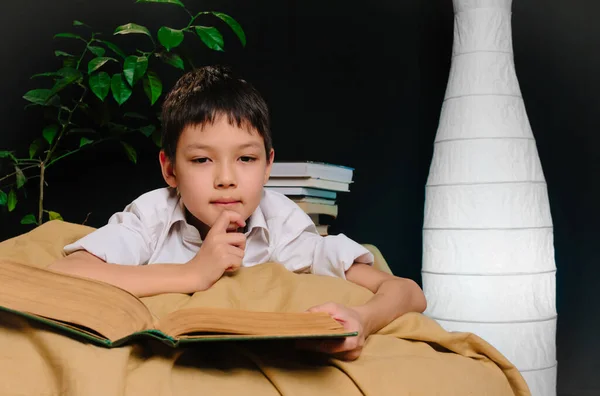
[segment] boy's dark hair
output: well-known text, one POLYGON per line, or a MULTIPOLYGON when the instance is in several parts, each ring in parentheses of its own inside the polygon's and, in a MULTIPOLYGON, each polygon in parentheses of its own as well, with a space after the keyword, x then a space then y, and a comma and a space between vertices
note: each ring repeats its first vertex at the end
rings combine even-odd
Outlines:
POLYGON ((251 84, 236 76, 228 67, 220 66, 206 66, 188 72, 181 77, 166 97, 162 107, 162 146, 166 155, 174 161, 177 143, 182 132, 186 126, 202 125, 213 122, 217 116, 226 115, 230 124, 240 127, 253 127, 263 139, 268 161, 268 156, 272 147, 269 114, 267 104, 260 94, 251 84))

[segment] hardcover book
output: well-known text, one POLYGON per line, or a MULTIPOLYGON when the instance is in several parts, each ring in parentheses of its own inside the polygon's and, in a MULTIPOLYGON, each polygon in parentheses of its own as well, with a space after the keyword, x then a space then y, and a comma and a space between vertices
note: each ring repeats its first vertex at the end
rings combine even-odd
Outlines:
POLYGON ((199 307, 178 309, 159 318, 137 297, 118 287, 102 282, 8 261, 0 261, 0 310, 7 311, 50 326, 58 331, 81 337, 94 343, 108 347, 118 347, 141 337, 153 337, 173 347, 191 342, 272 339, 329 338, 356 336, 357 332, 349 332, 338 322, 325 313, 293 312, 260 312, 218 308, 199 307))

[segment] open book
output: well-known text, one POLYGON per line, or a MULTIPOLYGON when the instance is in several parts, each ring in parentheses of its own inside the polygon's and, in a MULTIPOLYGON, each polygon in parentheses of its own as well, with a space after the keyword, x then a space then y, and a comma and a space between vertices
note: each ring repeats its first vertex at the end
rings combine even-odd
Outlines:
POLYGON ((211 341, 292 338, 324 338, 354 336, 358 333, 346 331, 342 325, 325 313, 291 312, 260 312, 215 308, 183 308, 157 318, 141 300, 128 292, 110 284, 7 261, 0 261, 0 310, 8 311, 46 324, 65 332, 83 337, 93 342, 109 347, 118 347, 139 336, 155 337, 171 346, 189 342, 211 341))

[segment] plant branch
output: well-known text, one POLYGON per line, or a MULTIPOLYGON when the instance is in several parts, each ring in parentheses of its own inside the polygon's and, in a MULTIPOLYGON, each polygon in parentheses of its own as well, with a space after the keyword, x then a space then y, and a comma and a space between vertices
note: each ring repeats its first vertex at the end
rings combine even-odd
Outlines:
POLYGON ((88 46, 94 41, 94 34, 92 34, 92 36, 89 42, 87 41, 86 40, 86 45, 80 57, 77 62, 76 67, 77 70, 79 70, 80 65, 84 57, 88 50, 88 46))
POLYGON ((69 115, 66 121, 62 126, 62 128, 57 138, 51 148, 48 152, 46 157, 43 162, 45 164, 49 163, 51 158, 58 146, 66 131, 66 130, 71 123, 72 118, 74 113, 83 101, 84 98, 87 93, 87 88, 83 85, 83 91, 78 101, 73 108, 68 111, 69 115))
POLYGON ((43 212, 44 187, 45 183, 45 175, 46 165, 50 162, 53 155, 65 133, 67 129, 71 123, 74 112, 76 111, 83 101, 87 92, 87 88, 83 86, 83 91, 79 99, 76 103, 72 109, 68 110, 69 115, 66 121, 62 126, 61 130, 57 138, 54 142, 52 146, 48 151, 45 159, 41 162, 40 167, 40 184, 39 186, 40 190, 39 194, 38 211, 38 224, 42 224, 43 212))
POLYGON ((42 224, 43 212, 44 187, 45 171, 45 165, 43 161, 40 165, 40 194, 38 202, 38 224, 42 224))
MULTIPOLYGON (((7 184, 1 187, 5 189, 9 189, 17 185, 15 184, 17 183, 10 183, 12 184, 7 184)), ((39 178, 40 176, 36 174, 36 175, 29 176, 27 179, 29 180, 39 178)))
POLYGON ((40 160, 30 159, 17 159, 16 163, 17 162, 19 164, 39 164, 40 162, 40 160))
MULTIPOLYGON (((194 16, 188 9, 184 7, 185 12, 192 18, 192 22, 194 20, 194 16)), ((190 23, 191 25, 191 22, 190 23)), ((189 28, 189 25, 188 26, 189 28)))
POLYGON ((81 150, 81 146, 80 148, 73 150, 57 157, 50 161, 46 166, 46 168, 50 167, 52 165, 57 161, 62 159, 72 154, 79 152, 81 150))
POLYGON ((188 13, 192 18, 185 29, 186 30, 188 30, 199 16, 201 15, 208 14, 208 12, 204 11, 199 13, 194 16, 186 9, 186 10, 188 13))
MULTIPOLYGON (((11 177, 16 175, 17 173, 16 171, 12 173, 5 176, 1 178, 0 177, 0 182, 11 177)), ((38 165, 31 165, 23 168, 21 168, 21 171, 23 171, 40 166, 38 165)))
POLYGON ((90 147, 108 140, 111 140, 111 138, 107 138, 105 139, 101 139, 93 142, 86 145, 73 150, 59 156, 53 159, 46 165, 46 169, 48 168, 56 162, 66 157, 81 151, 81 149, 90 147))

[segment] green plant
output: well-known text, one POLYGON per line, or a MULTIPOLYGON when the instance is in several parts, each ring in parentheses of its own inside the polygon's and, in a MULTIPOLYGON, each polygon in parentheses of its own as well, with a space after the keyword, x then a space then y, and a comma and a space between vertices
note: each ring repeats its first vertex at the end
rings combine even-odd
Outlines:
POLYGON ((137 151, 127 140, 129 135, 140 133, 160 145, 160 116, 150 117, 144 114, 151 110, 163 93, 163 80, 155 69, 157 63, 168 65, 181 72, 194 67, 193 59, 180 51, 187 35, 197 37, 209 50, 224 51, 224 38, 216 27, 199 25, 198 21, 202 16, 216 17, 227 25, 236 34, 242 45, 246 45, 245 33, 239 23, 227 14, 207 11, 192 14, 180 0, 137 0, 136 3, 164 3, 178 7, 189 15, 189 23, 180 29, 162 25, 153 36, 147 27, 134 23, 129 23, 119 26, 112 32, 113 36, 136 34, 145 41, 146 50, 137 49, 129 55, 113 42, 108 40, 81 21, 73 21, 73 27, 78 33, 61 33, 54 35, 55 39, 76 40, 79 52, 56 50, 54 54, 61 61, 59 70, 37 74, 31 78, 47 79, 49 86, 28 91, 23 97, 28 103, 26 107, 34 106, 43 109, 44 118, 48 120, 41 133, 29 146, 26 155, 18 155, 14 150, 0 150, 0 161, 7 165, 8 171, 0 175, 0 206, 6 206, 10 213, 14 210, 27 182, 33 179, 39 179, 39 189, 37 214, 27 214, 21 220, 22 224, 41 224, 46 220, 63 219, 59 213, 47 209, 44 205, 47 172, 58 162, 72 155, 109 141, 117 142, 122 146, 127 157, 133 162, 137 162, 137 151), (130 100, 137 89, 146 95, 148 108, 137 111, 125 111, 124 104, 130 100))

